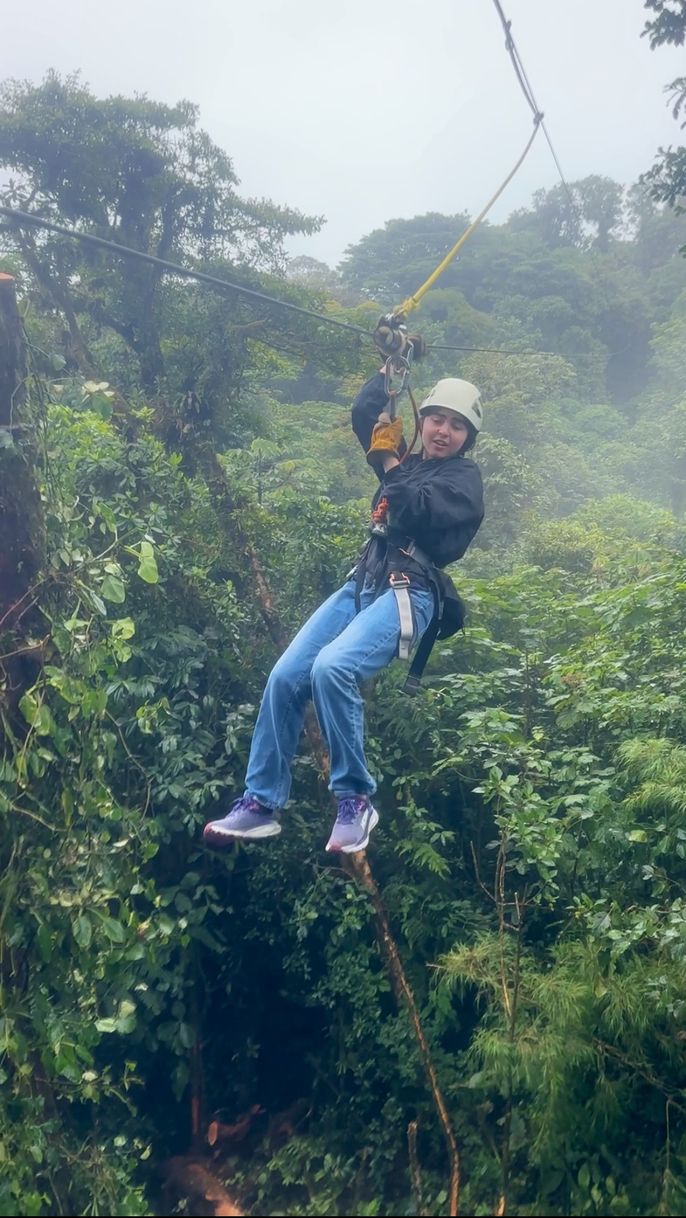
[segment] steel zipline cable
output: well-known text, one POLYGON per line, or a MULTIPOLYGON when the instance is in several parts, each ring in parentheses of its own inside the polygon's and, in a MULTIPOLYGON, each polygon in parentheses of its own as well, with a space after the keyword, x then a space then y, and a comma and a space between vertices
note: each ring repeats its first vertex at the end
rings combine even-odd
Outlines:
POLYGON ((534 120, 540 124, 553 159, 563 187, 573 210, 578 211, 578 208, 564 174, 561 165, 546 124, 543 113, 537 104, 530 81, 525 69, 511 30, 512 22, 506 17, 500 0, 492 0, 504 29, 506 40, 505 45, 513 65, 516 76, 523 93, 534 115, 534 120))
MULTIPOLYGON (((222 291, 231 291, 243 296, 354 334, 373 342, 373 333, 364 327, 272 296, 266 293, 199 270, 191 268, 92 234, 80 232, 34 214, 0 204, 0 215, 17 227, 42 228, 84 244, 156 266, 163 272, 198 281, 222 291)), ((405 300, 395 314, 404 316, 416 307, 482 221, 518 171, 532 146, 539 127, 543 130, 562 182, 572 207, 576 205, 563 173, 548 131, 511 32, 511 23, 506 16, 500 0, 493 1, 506 35, 506 46, 522 91, 533 114, 534 128, 523 151, 497 191, 419 289, 405 300)), ((428 350, 475 352, 512 356, 533 354, 552 355, 557 353, 539 350, 517 351, 499 348, 437 344, 428 344, 428 350)))
MULTIPOLYGON (((45 229, 87 245, 106 250, 121 256, 139 260, 158 267, 165 272, 201 282, 218 289, 231 291, 253 299, 355 334, 373 342, 373 333, 364 327, 273 297, 268 294, 202 271, 187 267, 91 234, 83 233, 30 213, 0 205, 0 216, 4 216, 18 227, 28 226, 45 229)), ((452 350, 470 352, 484 352, 511 356, 536 353, 545 354, 555 354, 546 352, 525 352, 502 349, 466 346, 447 346, 428 344, 428 350, 452 350)))
POLYGON ((110 251, 124 257, 136 259, 158 267, 165 272, 192 279, 226 290, 230 290, 261 302, 278 306, 307 317, 371 338, 370 332, 363 327, 332 318, 301 306, 274 298, 265 293, 198 270, 190 268, 94 235, 80 232, 33 214, 0 205, 0 213, 20 227, 27 225, 46 229, 85 244, 110 251))

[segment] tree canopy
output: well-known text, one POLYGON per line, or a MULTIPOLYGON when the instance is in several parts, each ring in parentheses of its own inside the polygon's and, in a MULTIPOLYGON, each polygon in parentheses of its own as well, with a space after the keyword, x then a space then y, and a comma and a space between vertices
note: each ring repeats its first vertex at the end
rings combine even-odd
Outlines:
MULTIPOLYGON (((437 645, 418 697, 403 695, 404 669, 394 664, 367 693, 368 748, 382 819, 365 888, 322 854, 330 811, 316 752, 302 749, 279 845, 245 845, 217 858, 200 847, 199 828, 240 791, 258 699, 281 642, 344 577, 363 539, 374 478, 350 432, 349 399, 377 363, 372 345, 328 329, 327 316, 367 326, 423 280, 468 219, 463 212, 392 220, 348 249, 339 270, 285 253, 287 236, 317 223, 284 206, 241 199, 231 160, 200 131, 194 106, 95 96, 77 79, 48 76, 42 85, 6 84, 0 99, 0 165, 11 180, 2 197, 77 228, 228 276, 319 312, 321 321, 250 305, 58 237, 2 225, 0 268, 16 276, 26 341, 0 308, 0 523, 19 522, 21 559, 0 546, 0 1207, 9 1214, 164 1213, 229 1205, 262 1214, 445 1213, 450 1206, 444 1128, 427 1076, 427 1054, 460 1146, 462 1213, 680 1214, 686 1200, 686 1073, 683 1056, 686 937, 685 719, 686 463, 686 262, 678 256, 680 218, 643 184, 627 187, 596 175, 545 192, 500 225, 486 224, 412 319, 432 348, 412 372, 417 397, 442 375, 462 375, 481 387, 487 424, 476 450, 487 488, 487 521, 455 577, 470 609, 466 634, 437 645), (388 970, 382 936, 397 950, 425 1040, 423 1048, 388 970)), ((677 40, 674 7, 653 0, 653 42, 677 40)))

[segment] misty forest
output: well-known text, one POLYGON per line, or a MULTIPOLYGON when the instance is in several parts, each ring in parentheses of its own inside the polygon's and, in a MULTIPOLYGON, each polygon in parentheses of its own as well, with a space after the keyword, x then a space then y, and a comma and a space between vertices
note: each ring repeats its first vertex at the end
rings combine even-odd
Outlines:
MULTIPOLYGON (((317 721, 308 720, 278 841, 207 849, 201 829, 241 795, 253 727, 269 670, 301 624, 344 580, 366 536, 376 478, 350 428, 350 402, 381 359, 370 338, 378 321, 423 282, 474 217, 460 210, 389 220, 348 248, 338 268, 287 250, 292 236, 316 232, 322 219, 240 193, 240 166, 204 132, 196 106, 97 94, 82 77, 49 73, 39 84, 7 79, 0 89, 0 799, 0 1209, 1 1214, 561 1215, 683 1214, 686 1209, 686 323, 684 79, 670 84, 676 139, 633 184, 597 174, 542 190, 501 224, 484 219, 410 319, 430 349, 410 372, 417 402, 440 377, 462 377, 481 389, 485 423, 473 454, 483 474, 486 520, 452 576, 469 611, 464 630, 436 644, 418 693, 408 697, 401 660, 365 685, 366 747, 381 821, 367 852, 324 853, 334 809, 317 721), (169 261, 235 286, 202 281, 17 218, 14 210, 169 261)), ((646 54, 686 39, 686 4, 647 0, 646 54)), ((408 396, 398 407, 412 433, 408 396)))

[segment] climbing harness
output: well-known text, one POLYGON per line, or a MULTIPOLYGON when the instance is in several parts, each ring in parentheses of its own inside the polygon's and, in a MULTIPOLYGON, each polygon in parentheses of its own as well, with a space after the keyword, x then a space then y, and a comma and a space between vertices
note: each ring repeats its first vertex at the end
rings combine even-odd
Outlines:
MULTIPOLYGON (((367 558, 371 559, 369 566, 374 567, 382 558, 380 550, 382 545, 387 552, 388 544, 388 513, 389 505, 386 497, 382 496, 377 505, 372 511, 369 531, 370 535, 369 540, 350 575, 356 577, 356 606, 359 612, 361 591, 368 574, 368 565, 367 558)), ((400 630, 398 649, 398 657, 402 660, 408 660, 415 632, 414 612, 409 592, 411 580, 406 572, 393 567, 388 573, 388 582, 395 596, 399 616, 400 630)), ((399 551, 416 562, 420 553, 423 564, 433 566, 427 556, 422 553, 413 541, 409 541, 406 547, 399 551)))
POLYGON ((389 532, 388 514, 389 506, 387 498, 383 494, 371 514, 368 539, 347 578, 355 580, 355 602, 358 613, 361 608, 362 589, 371 585, 376 589, 388 585, 394 593, 399 616, 400 632, 397 658, 408 661, 415 633, 415 620, 410 591, 413 576, 427 584, 433 595, 434 609, 431 621, 423 635, 411 665, 403 689, 409 696, 418 693, 423 673, 436 640, 450 637, 463 627, 466 613, 464 604, 449 576, 438 569, 424 550, 412 538, 395 539, 389 532))
MULTIPOLYGON (((399 658, 408 659, 414 633, 414 620, 410 595, 411 579, 406 570, 407 563, 396 564, 390 551, 394 550, 414 564, 431 589, 434 597, 434 614, 417 650, 404 686, 406 693, 417 693, 424 669, 436 640, 449 637, 463 627, 465 607, 452 582, 410 538, 404 546, 394 546, 388 531, 388 502, 383 496, 372 513, 369 538, 351 574, 356 580, 356 603, 359 611, 361 589, 369 579, 376 585, 382 573, 396 596, 400 625, 399 658)), ((406 329, 407 318, 452 262, 500 197, 525 160, 540 129, 544 130, 548 143, 559 167, 550 139, 511 33, 511 24, 505 17, 500 0, 494 0, 506 37, 506 45, 520 85, 533 114, 533 130, 514 166, 485 206, 417 290, 405 299, 392 313, 381 318, 373 337, 386 357, 384 368, 384 388, 389 401, 389 410, 379 421, 392 421, 396 416, 398 398, 406 391, 411 399, 415 418, 415 433, 411 444, 399 459, 405 460, 414 447, 420 430, 419 413, 408 381, 413 350, 406 329)))
MULTIPOLYGON (((454 259, 503 192, 527 156, 542 122, 543 116, 534 106, 534 128, 520 157, 500 187, 423 284, 392 313, 381 318, 374 333, 375 342, 387 357, 384 366, 384 388, 390 407, 378 417, 382 423, 396 418, 398 398, 406 391, 412 403, 416 428, 411 443, 399 459, 401 464, 412 452, 420 432, 419 412, 409 382, 414 349, 407 333, 406 319, 454 259)), ((434 597, 434 614, 417 650, 404 686, 404 691, 413 696, 419 689, 423 672, 437 638, 450 636, 463 627, 465 615, 465 607, 451 580, 439 571, 424 552, 410 539, 405 546, 397 548, 420 568, 422 577, 428 582, 434 597), (451 612, 445 613, 448 604, 451 612)), ((369 539, 350 575, 356 578, 355 600, 359 612, 361 591, 372 567, 374 583, 384 560, 378 552, 380 545, 385 547, 387 564, 389 546, 387 515, 388 503, 383 497, 372 514, 369 539)), ((398 657, 406 661, 409 657, 415 630, 414 616, 410 594, 411 580, 405 570, 390 566, 387 579, 396 599, 400 626, 398 657)))

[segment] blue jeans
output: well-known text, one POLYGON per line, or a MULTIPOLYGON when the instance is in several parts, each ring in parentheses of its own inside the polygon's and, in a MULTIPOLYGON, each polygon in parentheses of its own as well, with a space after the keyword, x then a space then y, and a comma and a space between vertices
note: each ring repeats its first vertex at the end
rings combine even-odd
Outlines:
MULTIPOLYGON (((367 768, 364 751, 364 707, 358 684, 386 667, 397 653, 400 631, 397 603, 391 588, 373 600, 373 590, 362 590, 360 613, 355 608, 355 583, 351 579, 322 604, 308 620, 272 669, 262 700, 254 732, 246 777, 246 791, 272 810, 283 806, 288 799, 291 783, 290 765, 302 731, 307 701, 312 698, 330 756, 330 789, 338 796, 354 794, 372 795, 377 786, 367 768)), ((415 622, 415 644, 425 631, 433 615, 433 594, 428 590, 410 588, 415 622)))

